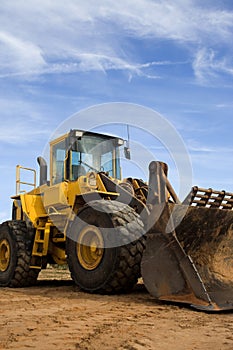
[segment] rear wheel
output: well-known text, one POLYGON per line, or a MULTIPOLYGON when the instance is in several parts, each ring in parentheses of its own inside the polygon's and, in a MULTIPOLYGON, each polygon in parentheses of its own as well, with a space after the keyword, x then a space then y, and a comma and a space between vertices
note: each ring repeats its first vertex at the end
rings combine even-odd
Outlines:
POLYGON ((145 239, 143 235, 143 224, 139 216, 133 209, 128 206, 118 202, 99 200, 91 202, 82 209, 73 223, 67 239, 67 258, 72 277, 76 284, 86 291, 100 293, 112 293, 130 290, 136 284, 140 274, 140 264, 145 244, 145 239))
POLYGON ((31 269, 30 266, 31 254, 33 242, 33 235, 28 230, 24 221, 12 220, 14 221, 7 221, 0 225, 0 286, 19 287, 29 286, 30 285, 35 284, 38 276, 39 270, 31 269))

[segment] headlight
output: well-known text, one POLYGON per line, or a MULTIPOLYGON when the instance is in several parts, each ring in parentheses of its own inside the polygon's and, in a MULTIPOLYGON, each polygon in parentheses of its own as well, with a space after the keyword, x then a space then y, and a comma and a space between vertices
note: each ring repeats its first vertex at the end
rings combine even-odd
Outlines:
POLYGON ((95 173, 93 173, 93 172, 89 174, 88 179, 88 184, 91 186, 96 187, 97 183, 95 173))

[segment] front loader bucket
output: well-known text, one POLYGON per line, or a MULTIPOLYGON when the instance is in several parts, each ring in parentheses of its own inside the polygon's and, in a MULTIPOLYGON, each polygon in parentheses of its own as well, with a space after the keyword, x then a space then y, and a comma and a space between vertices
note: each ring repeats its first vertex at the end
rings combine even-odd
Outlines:
POLYGON ((146 248, 143 255, 141 266, 142 276, 146 287, 150 294, 160 300, 187 303, 198 309, 209 311, 215 311, 233 309, 233 226, 232 193, 225 201, 217 199, 220 192, 210 190, 206 190, 198 200, 193 196, 189 205, 157 202, 151 205, 151 211, 148 220, 148 229, 146 248), (211 192, 208 201, 206 195, 207 191, 211 192))

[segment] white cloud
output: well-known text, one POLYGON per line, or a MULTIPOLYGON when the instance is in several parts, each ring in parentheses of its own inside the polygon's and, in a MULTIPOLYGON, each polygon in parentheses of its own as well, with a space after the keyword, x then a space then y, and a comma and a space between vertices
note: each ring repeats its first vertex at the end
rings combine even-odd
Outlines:
POLYGON ((126 60, 116 57, 104 55, 96 54, 92 54, 76 54, 76 62, 56 63, 45 69, 43 71, 44 74, 59 73, 73 73, 77 72, 98 71, 102 71, 105 75, 107 71, 115 70, 127 72, 129 76, 129 80, 131 80, 133 76, 144 76, 148 78, 155 79, 161 78, 159 76, 154 74, 152 75, 147 73, 146 69, 151 67, 155 65, 165 65, 172 64, 166 61, 162 62, 150 62, 143 64, 131 63, 126 60))
MULTIPOLYGON (((150 78, 157 78, 156 71, 147 71, 148 67, 156 69, 156 56, 153 62, 142 62, 131 54, 126 44, 128 37, 150 39, 156 38, 173 40, 190 47, 195 51, 197 46, 215 45, 220 42, 227 47, 232 37, 233 17, 233 12, 216 9, 210 6, 198 5, 194 0, 179 0, 175 2, 170 0, 159 1, 145 0, 125 0, 124 3, 111 0, 103 0, 100 4, 92 0, 81 2, 71 0, 67 2, 46 0, 36 0, 30 3, 22 0, 13 1, 1 1, 0 28, 0 71, 1 77, 12 75, 18 75, 27 77, 51 73, 62 73, 92 70, 106 71, 114 69, 127 71, 130 79, 134 75, 140 75, 150 78)), ((214 74, 215 69, 208 70, 212 57, 200 57, 200 50, 193 65, 197 78, 203 80, 205 73, 214 74)), ((231 68, 226 66, 222 59, 222 69, 227 74, 231 74, 231 68)))
POLYGON ((25 99, 16 98, 15 96, 11 96, 7 97, 1 97, 0 100, 0 119, 1 123, 2 123, 7 120, 11 122, 16 118, 20 116, 22 117, 20 118, 27 118, 27 121, 35 123, 36 122, 43 122, 44 118, 44 113, 40 110, 46 107, 44 107, 38 104, 34 104, 33 102, 30 102, 25 99))
POLYGON ((31 42, 28 42, 10 34, 2 31, 0 31, 0 63, 1 61, 0 71, 7 72, 12 74, 20 72, 24 72, 28 74, 31 74, 39 70, 45 66, 45 62, 42 56, 42 53, 39 47, 31 42))
POLYGON ((215 153, 224 154, 232 154, 233 152, 233 148, 225 147, 210 147, 202 145, 198 146, 194 146, 188 147, 189 152, 208 153, 217 154, 215 153))
POLYGON ((123 7, 121 2, 115 2, 110 0, 102 2, 101 11, 96 11, 97 17, 102 15, 108 19, 118 23, 121 27, 127 31, 131 31, 131 33, 141 37, 154 37, 172 39, 190 42, 188 41, 200 42, 207 39, 210 40, 226 40, 230 38, 230 34, 232 27, 233 13, 226 11, 214 9, 210 7, 200 6, 196 6, 196 1, 188 0, 180 0, 176 1, 168 0, 161 1, 143 0, 131 1, 133 0, 125 0, 123 7), (209 35, 215 33, 214 38, 210 38, 209 35))
POLYGON ((229 153, 232 154, 233 152, 233 147, 229 147, 218 145, 217 147, 216 143, 211 145, 209 144, 211 143, 205 143, 201 142, 196 139, 190 139, 186 140, 187 147, 189 152, 193 154, 193 156, 198 156, 198 157, 202 154, 204 158, 208 157, 212 154, 214 156, 219 155, 223 155, 223 154, 227 157, 229 157, 229 153))
POLYGON ((40 139, 41 136, 49 136, 50 132, 48 129, 48 122, 45 117, 47 115, 42 111, 44 106, 36 105, 31 102, 25 100, 13 98, 0 98, 0 112, 1 110, 0 119, 1 124, 0 133, 0 142, 4 143, 21 145, 25 145, 40 139))
MULTIPOLYGON (((77 54, 73 57, 71 62, 67 61, 60 63, 44 64, 40 67, 35 65, 35 69, 25 70, 13 73, 14 72, 0 74, 0 78, 16 76, 25 77, 29 79, 33 77, 31 76, 42 74, 63 74, 80 72, 95 71, 100 71, 104 73, 104 74, 108 71, 114 70, 125 71, 129 74, 131 79, 134 75, 143 76, 153 79, 161 78, 157 75, 153 74, 147 74, 145 70, 153 66, 167 65, 174 64, 167 61, 150 62, 141 64, 135 63, 131 63, 126 60, 117 57, 98 54, 88 53, 80 53, 82 54, 77 54)), ((176 64, 180 64, 179 62, 176 64)))
POLYGON ((197 185, 201 187, 207 188, 211 187, 217 189, 224 189, 232 192, 232 181, 229 181, 229 175, 233 166, 232 156, 233 152, 233 148, 221 145, 217 146, 216 142, 212 143, 204 142, 198 142, 197 139, 192 141, 187 142, 187 145, 193 167, 193 184, 197 185))
POLYGON ((231 63, 232 67, 226 58, 217 59, 215 50, 203 48, 197 52, 195 59, 193 63, 193 67, 196 78, 199 83, 204 84, 210 84, 222 73, 232 76, 233 74, 233 62, 231 63))
POLYGON ((0 139, 1 143, 15 144, 18 145, 26 145, 29 143, 34 142, 37 140, 39 140, 42 135, 47 136, 49 136, 50 132, 45 128, 42 127, 38 128, 31 122, 25 121, 27 120, 23 120, 17 119, 19 120, 15 120, 13 124, 10 122, 3 122, 1 123, 0 134, 0 139))

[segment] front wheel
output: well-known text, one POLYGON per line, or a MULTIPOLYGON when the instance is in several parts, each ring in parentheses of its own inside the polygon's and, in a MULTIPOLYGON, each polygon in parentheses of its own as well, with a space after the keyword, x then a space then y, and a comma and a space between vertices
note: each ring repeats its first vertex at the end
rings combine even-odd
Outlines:
POLYGON ((89 292, 104 293, 115 293, 130 290, 136 284, 140 274, 140 264, 145 244, 145 238, 143 235, 143 224, 139 216, 133 209, 126 205, 121 203, 104 200, 100 200, 91 202, 82 209, 73 223, 67 237, 67 258, 72 277, 76 284, 82 289, 89 292))

